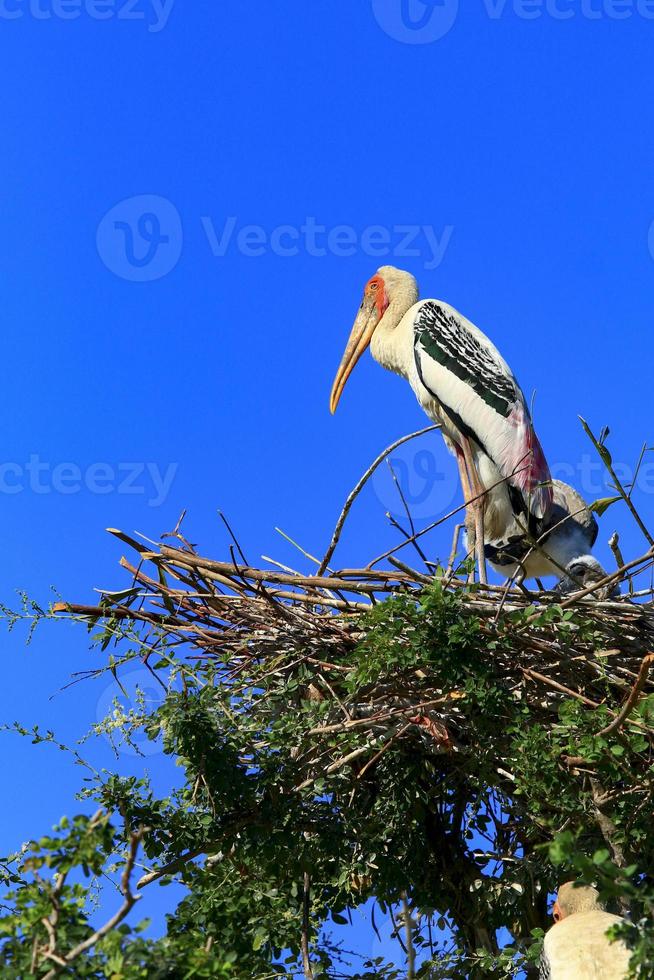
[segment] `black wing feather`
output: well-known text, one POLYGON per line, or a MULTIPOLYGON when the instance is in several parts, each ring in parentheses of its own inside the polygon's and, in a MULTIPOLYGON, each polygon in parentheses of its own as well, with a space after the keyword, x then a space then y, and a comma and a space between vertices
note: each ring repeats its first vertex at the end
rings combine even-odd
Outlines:
POLYGON ((425 301, 418 314, 414 326, 414 346, 417 366, 420 372, 420 347, 427 354, 468 385, 492 408, 505 418, 509 417, 513 407, 520 397, 519 389, 515 380, 503 370, 498 370, 498 366, 492 355, 473 334, 464 328, 456 318, 446 312, 437 301, 425 301))

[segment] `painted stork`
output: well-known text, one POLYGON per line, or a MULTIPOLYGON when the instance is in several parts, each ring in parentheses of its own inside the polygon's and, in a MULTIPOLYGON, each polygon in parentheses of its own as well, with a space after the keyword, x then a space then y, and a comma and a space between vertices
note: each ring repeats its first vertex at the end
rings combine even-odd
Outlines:
MULTIPOLYGON (((592 555, 581 555, 570 562, 566 568, 566 575, 558 584, 557 591, 564 595, 569 595, 589 588, 596 583, 603 581, 607 576, 606 572, 598 561, 592 555)), ((601 586, 592 593, 592 598, 602 601, 620 599, 622 594, 619 585, 613 583, 601 586)))
POLYGON ((606 935, 608 928, 623 921, 620 917, 605 911, 596 889, 571 882, 561 885, 553 911, 555 924, 545 935, 539 975, 540 980, 620 980, 627 977, 630 954, 624 943, 619 940, 611 942, 606 935))
POLYGON ((484 540, 501 540, 516 521, 535 532, 550 513, 553 498, 549 468, 532 424, 526 400, 513 373, 493 344, 477 327, 449 305, 433 298, 420 301, 416 279, 408 272, 385 265, 366 283, 362 302, 332 388, 330 406, 333 414, 350 374, 368 345, 376 362, 408 380, 420 404, 429 417, 440 424, 446 443, 456 457, 469 518, 468 525, 471 548, 477 555, 480 581, 485 582, 484 540))
POLYGON ((553 503, 548 516, 540 525, 538 538, 534 539, 526 533, 517 520, 507 529, 502 540, 490 541, 486 537, 485 554, 492 567, 500 574, 519 582, 529 578, 541 578, 552 575, 563 580, 573 563, 588 560, 601 568, 591 555, 599 531, 596 519, 586 503, 574 488, 558 480, 552 480, 553 503), (533 546, 533 540, 537 540, 538 547, 533 546))

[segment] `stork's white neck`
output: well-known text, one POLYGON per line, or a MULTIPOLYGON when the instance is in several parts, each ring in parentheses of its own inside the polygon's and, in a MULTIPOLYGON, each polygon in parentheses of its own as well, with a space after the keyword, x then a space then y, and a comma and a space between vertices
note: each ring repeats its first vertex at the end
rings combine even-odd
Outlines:
POLYGON ((390 302, 373 335, 370 346, 372 356, 382 366, 408 379, 414 363, 413 342, 413 324, 415 316, 414 308, 418 299, 418 290, 414 280, 397 283, 389 290, 390 302))

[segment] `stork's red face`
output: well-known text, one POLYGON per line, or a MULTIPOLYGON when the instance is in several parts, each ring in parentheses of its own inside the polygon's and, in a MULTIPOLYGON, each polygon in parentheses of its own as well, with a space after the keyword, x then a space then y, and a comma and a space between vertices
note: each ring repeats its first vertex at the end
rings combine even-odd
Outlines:
POLYGON ((377 273, 366 284, 362 303, 354 323, 347 345, 332 388, 330 400, 330 412, 334 413, 346 383, 356 364, 369 345, 377 327, 388 307, 390 301, 383 277, 377 273))
POLYGON ((380 320, 389 305, 389 301, 384 280, 381 275, 377 274, 368 281, 364 290, 364 299, 367 296, 374 300, 374 304, 379 315, 380 320))

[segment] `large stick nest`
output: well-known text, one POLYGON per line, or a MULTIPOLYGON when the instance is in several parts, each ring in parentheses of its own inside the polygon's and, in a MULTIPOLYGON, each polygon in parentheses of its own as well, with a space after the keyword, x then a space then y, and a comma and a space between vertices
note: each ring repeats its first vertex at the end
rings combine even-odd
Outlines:
POLYGON ((592 709, 604 708, 609 722, 601 734, 619 731, 626 723, 654 735, 643 722, 629 719, 641 697, 654 689, 648 675, 654 647, 654 604, 637 596, 632 582, 654 564, 654 549, 609 576, 602 585, 629 582, 630 593, 618 601, 601 601, 590 588, 568 597, 546 592, 529 593, 525 588, 471 585, 451 567, 423 575, 387 553, 391 568, 364 567, 335 569, 327 567, 355 492, 348 499, 329 551, 317 575, 304 575, 279 567, 249 568, 235 538, 228 561, 205 558, 176 529, 158 544, 110 531, 135 553, 119 562, 132 578, 131 587, 119 593, 104 593, 98 605, 57 604, 56 610, 91 620, 137 625, 146 648, 156 650, 162 636, 191 660, 211 665, 215 677, 237 691, 272 673, 289 676, 299 666, 323 680, 334 694, 332 719, 314 734, 357 728, 376 737, 385 731, 400 739, 415 725, 421 726, 439 752, 455 750, 466 738, 466 718, 460 690, 446 688, 441 678, 420 667, 377 679, 350 703, 338 687, 350 668, 342 663, 366 633, 366 613, 392 595, 405 595, 419 604, 425 590, 437 586, 458 596, 461 616, 479 622, 480 656, 492 659, 496 675, 545 724, 554 724, 562 701, 573 699, 592 709))

